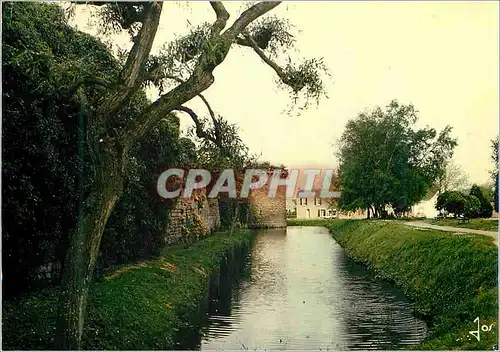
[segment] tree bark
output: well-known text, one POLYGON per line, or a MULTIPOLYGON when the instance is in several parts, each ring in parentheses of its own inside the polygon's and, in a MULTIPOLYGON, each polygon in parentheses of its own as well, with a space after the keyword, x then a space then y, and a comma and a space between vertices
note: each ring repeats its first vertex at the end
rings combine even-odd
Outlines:
POLYGON ((58 318, 56 329, 55 347, 58 349, 75 350, 81 349, 81 344, 88 293, 96 260, 98 255, 102 236, 107 221, 122 191, 125 152, 117 153, 111 152, 112 149, 122 149, 109 147, 101 157, 96 171, 98 171, 96 181, 93 185, 91 193, 87 196, 80 212, 78 223, 71 237, 62 274, 61 287, 58 309, 58 318))
POLYGON ((142 23, 141 29, 134 39, 134 44, 131 49, 117 83, 111 87, 101 100, 98 109, 98 115, 106 120, 114 118, 117 112, 126 100, 136 92, 141 87, 143 70, 149 56, 158 28, 163 4, 161 1, 148 4, 142 23))

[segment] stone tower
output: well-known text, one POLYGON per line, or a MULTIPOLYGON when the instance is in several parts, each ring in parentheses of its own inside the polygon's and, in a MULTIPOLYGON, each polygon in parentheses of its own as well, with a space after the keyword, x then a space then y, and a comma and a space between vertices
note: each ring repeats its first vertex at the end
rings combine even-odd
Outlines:
POLYGON ((251 190, 248 197, 249 201, 249 210, 248 227, 253 229, 262 228, 282 228, 287 226, 286 221, 286 186, 279 186, 276 193, 276 196, 272 198, 268 196, 270 182, 270 178, 268 178, 268 182, 261 188, 255 190, 251 190))

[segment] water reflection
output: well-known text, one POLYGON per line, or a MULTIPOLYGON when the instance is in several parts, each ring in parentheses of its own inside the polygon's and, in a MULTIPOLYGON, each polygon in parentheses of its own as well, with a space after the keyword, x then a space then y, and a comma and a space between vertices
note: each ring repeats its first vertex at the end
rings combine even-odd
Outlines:
POLYGON ((290 227, 286 230, 270 230, 262 232, 256 238, 244 274, 227 274, 232 271, 223 268, 219 277, 213 279, 218 281, 217 289, 211 293, 208 318, 203 331, 199 347, 203 350, 268 349, 276 350, 295 349, 337 350, 342 349, 387 349, 418 343, 426 334, 426 324, 412 316, 412 306, 402 294, 387 283, 374 278, 364 267, 355 263, 347 257, 343 249, 331 238, 326 229, 318 227, 290 227))

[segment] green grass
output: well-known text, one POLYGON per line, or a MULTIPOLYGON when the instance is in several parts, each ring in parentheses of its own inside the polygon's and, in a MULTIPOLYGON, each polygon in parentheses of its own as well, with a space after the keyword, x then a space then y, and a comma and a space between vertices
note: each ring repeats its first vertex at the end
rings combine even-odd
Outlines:
POLYGON ((498 249, 489 238, 481 236, 452 235, 439 231, 415 229, 392 221, 360 220, 333 220, 329 221, 294 221, 288 224, 300 226, 326 226, 336 240, 354 260, 364 263, 382 277, 393 282, 404 291, 406 295, 414 301, 417 315, 425 318, 431 322, 430 334, 426 340, 415 348, 420 350, 479 349, 491 350, 496 343, 497 330, 495 326, 492 332, 481 332, 481 342, 476 341, 468 332, 474 329, 474 319, 479 316, 481 324, 497 324, 497 299, 498 295, 497 278, 497 259, 498 249))
POLYGON ((455 219, 444 219, 438 220, 432 219, 428 219, 424 221, 434 225, 445 226, 449 226, 467 228, 480 230, 493 231, 498 231, 498 219, 493 220, 487 219, 470 219, 470 223, 462 224, 458 224, 458 221, 455 219))
MULTIPOLYGON (((174 349, 180 330, 193 324, 193 318, 206 291, 210 274, 218 267, 221 257, 233 248, 249 245, 253 232, 241 231, 229 236, 225 234, 212 235, 188 247, 181 246, 167 249, 159 259, 130 266, 125 266, 108 273, 107 278, 93 283, 89 294, 87 318, 82 347, 87 350, 105 350, 174 349)), ((3 349, 52 349, 55 328, 57 300, 57 287, 11 301, 3 303, 3 349)))

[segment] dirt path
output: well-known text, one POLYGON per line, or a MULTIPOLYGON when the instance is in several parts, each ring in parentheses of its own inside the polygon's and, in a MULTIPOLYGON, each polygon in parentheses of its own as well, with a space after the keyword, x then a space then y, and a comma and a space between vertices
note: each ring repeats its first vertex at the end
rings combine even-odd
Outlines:
POLYGON ((425 228, 457 233, 462 233, 477 234, 492 237, 495 241, 495 243, 498 247, 498 233, 494 231, 489 231, 473 229, 456 227, 448 226, 444 226, 434 225, 419 221, 412 222, 405 222, 405 225, 410 226, 421 228, 425 228))

